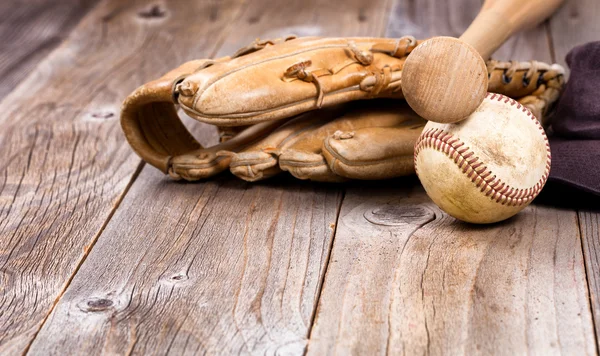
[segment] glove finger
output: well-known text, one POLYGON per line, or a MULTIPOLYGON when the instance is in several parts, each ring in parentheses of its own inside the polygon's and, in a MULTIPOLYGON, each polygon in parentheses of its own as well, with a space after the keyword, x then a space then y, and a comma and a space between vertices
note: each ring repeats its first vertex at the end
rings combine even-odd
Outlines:
POLYGON ((267 136, 239 152, 221 152, 220 155, 229 155, 231 158, 230 165, 230 169, 233 174, 242 179, 248 181, 257 181, 271 177, 281 172, 278 162, 278 156, 279 152, 298 140, 301 136, 324 123, 329 121, 341 113, 342 107, 334 107, 319 111, 306 113, 291 119, 267 136))
POLYGON ((342 181, 346 179, 334 173, 330 168, 322 154, 323 140, 337 131, 350 131, 370 127, 390 127, 408 122, 422 122, 421 118, 412 111, 405 102, 397 100, 374 100, 353 103, 352 110, 341 117, 310 132, 281 152, 279 159, 279 165, 283 171, 289 171, 295 178, 331 182, 342 181))
POLYGON ((351 179, 371 180, 392 178, 394 177, 410 175, 414 173, 414 146, 427 120, 409 125, 403 124, 392 127, 372 127, 346 132, 338 131, 324 140, 322 153, 331 171, 338 175, 351 179))
POLYGON ((274 121, 254 125, 244 130, 236 136, 228 141, 206 148, 202 148, 173 157, 170 161, 169 175, 176 180, 183 179, 190 181, 194 181, 207 178, 216 175, 229 167, 231 157, 228 155, 221 155, 220 152, 237 152, 243 149, 257 140, 267 135, 281 125, 283 122, 274 121))

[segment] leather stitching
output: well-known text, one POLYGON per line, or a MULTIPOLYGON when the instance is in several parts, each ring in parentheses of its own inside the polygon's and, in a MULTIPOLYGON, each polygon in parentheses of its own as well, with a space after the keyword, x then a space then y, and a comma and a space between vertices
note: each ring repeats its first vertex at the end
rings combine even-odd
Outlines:
POLYGON ((493 100, 502 101, 518 108, 534 121, 545 141, 547 152, 546 166, 542 176, 535 185, 526 189, 519 189, 510 186, 495 176, 475 154, 462 140, 441 129, 429 129, 423 132, 415 144, 415 169, 418 175, 417 161, 416 159, 421 150, 428 148, 444 153, 455 162, 462 171, 476 186, 483 193, 491 199, 503 205, 516 206, 527 204, 536 197, 543 187, 548 177, 551 164, 551 154, 548 140, 541 125, 535 116, 524 106, 512 99, 500 94, 488 93, 486 98, 493 100))

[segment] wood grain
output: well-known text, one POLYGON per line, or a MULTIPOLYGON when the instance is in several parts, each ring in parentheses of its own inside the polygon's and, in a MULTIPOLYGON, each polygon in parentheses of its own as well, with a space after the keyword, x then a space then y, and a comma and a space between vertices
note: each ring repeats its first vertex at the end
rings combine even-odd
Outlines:
POLYGON ((180 184, 166 180, 156 169, 144 169, 129 193, 32 346, 32 353, 82 354, 121 353, 128 350, 138 353, 178 354, 197 353, 221 354, 256 353, 302 354, 332 239, 341 194, 338 189, 287 180, 265 184, 250 184, 231 177, 199 184, 180 184))
POLYGON ((506 222, 488 226, 467 225, 449 217, 435 206, 413 181, 396 181, 384 187, 350 189, 344 198, 333 249, 308 350, 309 355, 336 354, 507 354, 595 354, 594 337, 587 292, 580 237, 574 212, 533 206, 506 222), (403 189, 394 186, 415 187, 403 189))
POLYGON ((600 329, 600 211, 597 210, 593 211, 579 211, 578 214, 582 238, 584 257, 587 275, 587 279, 589 288, 590 300, 595 327, 597 346, 600 350, 600 341, 597 336, 600 329))
POLYGON ((55 302, 118 204, 140 162, 125 141, 118 122, 119 108, 124 97, 136 87, 188 59, 208 56, 215 51, 215 41, 240 8, 235 2, 199 2, 177 9, 153 2, 133 1, 125 3, 115 0, 102 2, 74 29, 63 45, 42 62, 0 105, 0 235, 0 354, 15 354, 23 352, 34 337, 55 302), (189 33, 203 33, 196 38, 189 33))
MULTIPOLYGON (((576 46, 590 42, 600 40, 600 23, 598 19, 600 12, 600 2, 593 0, 569 0, 550 21, 549 31, 551 35, 555 60, 564 66, 568 76, 569 70, 565 58, 569 51, 576 46)), ((578 214, 581 233, 592 310, 594 318, 597 341, 597 346, 600 350, 600 341, 597 336, 600 329, 600 223, 600 212, 596 210, 580 210, 578 214)))
POLYGON ((556 61, 568 70, 565 59, 568 52, 574 47, 588 42, 600 40, 600 21, 597 20, 600 13, 600 2, 593 0, 570 0, 565 2, 564 6, 551 18, 549 30, 550 32, 556 61))
POLYGON ((366 36, 381 35, 386 24, 390 4, 390 0, 376 0, 372 1, 358 0, 345 0, 342 6, 335 2, 320 0, 308 0, 270 1, 262 0, 255 4, 250 4, 244 13, 239 23, 234 26, 236 30, 224 41, 216 57, 232 54, 241 47, 249 44, 257 38, 266 39, 280 38, 293 34, 299 36, 366 36))
MULTIPOLYGON (((595 354, 596 350, 576 214, 572 211, 532 206, 508 222, 487 226, 466 225, 449 217, 435 206, 418 186, 417 181, 408 179, 367 187, 363 184, 348 188, 343 202, 332 252, 308 348, 308 355, 335 354, 556 354, 595 354)), ((478 8, 477 1, 458 1, 435 8, 432 1, 412 2, 397 1, 387 31, 388 36, 399 36, 420 25, 422 38, 431 35, 459 35, 468 25, 478 8)), ((517 36, 500 49, 496 58, 551 61, 548 39, 543 26, 517 36)))
POLYGON ((17 86, 34 68, 44 58, 65 39, 71 30, 92 7, 96 4, 99 0, 35 0, 31 1, 3 0, 0 4, 0 62, 0 100, 17 86))
MULTIPOLYGON (((465 31, 476 16, 482 4, 482 0, 456 0, 441 2, 433 0, 407 1, 396 0, 393 5, 386 31, 386 37, 399 37, 405 35, 412 35, 418 38, 428 38, 434 36, 446 36, 459 37, 465 31)), ((535 28, 526 30, 513 36, 493 54, 492 58, 499 60, 514 60, 525 61, 534 59, 540 61, 553 62, 548 44, 546 23, 535 28)))
MULTIPOLYGON (((47 352, 65 354, 133 352, 137 353, 280 354, 303 354, 328 258, 342 192, 339 186, 313 184, 292 179, 272 180, 259 184, 248 184, 224 174, 214 180, 193 184, 176 184, 150 166, 145 166, 29 350, 35 355, 47 352)), ((365 35, 384 32, 386 3, 381 1, 347 1, 342 8, 327 1, 291 1, 284 5, 266 0, 249 2, 238 20, 231 24, 231 34, 222 41, 224 48, 217 51, 217 56, 231 53, 255 38, 279 37, 296 30, 298 26, 309 23, 323 35, 365 35), (341 23, 346 20, 359 18, 364 22, 341 23)))

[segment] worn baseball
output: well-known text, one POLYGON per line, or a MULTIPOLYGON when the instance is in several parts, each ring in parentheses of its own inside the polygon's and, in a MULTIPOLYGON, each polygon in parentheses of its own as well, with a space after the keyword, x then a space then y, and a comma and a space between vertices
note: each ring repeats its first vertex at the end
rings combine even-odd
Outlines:
POLYGON ((514 215, 523 209, 539 194, 549 175, 551 160, 550 147, 544 131, 536 117, 525 107, 516 101, 503 95, 488 93, 481 105, 466 119, 458 123, 442 124, 428 121, 415 146, 415 168, 418 176, 429 197, 442 209, 454 218, 473 223, 491 223, 501 221, 514 215))

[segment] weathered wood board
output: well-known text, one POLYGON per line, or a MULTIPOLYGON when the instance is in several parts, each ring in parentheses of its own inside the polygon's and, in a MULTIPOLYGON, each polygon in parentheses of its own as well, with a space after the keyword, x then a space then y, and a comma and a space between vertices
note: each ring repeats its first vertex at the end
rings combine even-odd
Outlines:
MULTIPOLYGON (((600 40, 600 2, 596 0, 568 0, 564 5, 550 21, 550 30, 554 54, 556 61, 564 66, 568 75, 569 69, 565 59, 569 51, 576 46, 591 42, 600 40)), ((578 212, 579 222, 581 231, 590 297, 595 323, 596 337, 600 329, 600 224, 600 210, 583 210, 578 212)), ((596 346, 600 349, 600 340, 596 346)))
MULTIPOLYGON (((526 353, 555 354, 596 354, 596 346, 576 213, 572 211, 533 206, 507 222, 486 227, 478 227, 457 222, 435 207, 414 181, 400 180, 366 190, 363 185, 348 189, 343 203, 331 257, 309 343, 308 354, 521 354, 526 353)), ((447 4, 433 9, 430 2, 396 2, 387 34, 396 37, 418 26, 422 38, 432 35, 460 35, 478 10, 477 1, 447 4), (472 10, 472 16, 464 16, 472 10)), ((519 35, 503 46, 493 57, 503 59, 552 61, 552 51, 548 44, 547 23, 519 35)))
POLYGON ((568 67, 565 60, 567 53, 574 47, 589 42, 600 40, 600 21, 598 21, 600 10, 600 2, 596 0, 568 0, 550 20, 550 25, 549 29, 551 36, 551 42, 555 55, 555 60, 566 68, 568 74, 568 67))
POLYGON ((512 220, 489 226, 474 226, 459 222, 440 211, 412 181, 391 182, 387 187, 350 189, 345 196, 328 269, 308 350, 309 355, 336 354, 524 354, 529 353, 595 355, 594 335, 589 307, 580 237, 575 212, 543 207, 531 206, 512 220), (415 187, 407 189, 392 186, 415 187))
POLYGON ((125 141, 118 122, 119 110, 123 98, 138 85, 188 59, 208 55, 215 51, 215 41, 239 10, 238 2, 228 1, 216 3, 199 1, 176 10, 148 1, 123 2, 115 0, 103 2, 94 8, 72 32, 60 47, 40 63, 0 105, 0 218, 0 282, 3 287, 0 293, 0 354, 20 353, 27 348, 56 301, 119 203, 140 162, 125 141), (203 33, 195 38, 189 33, 203 33))
MULTIPOLYGON (((146 165, 135 182, 30 349, 35 355, 50 350, 56 353, 90 353, 130 351, 138 353, 157 352, 190 353, 196 350, 210 354, 265 353, 302 354, 305 348, 328 258, 342 195, 341 186, 314 184, 293 179, 273 180, 258 184, 243 183, 225 174, 211 181, 195 184, 175 184, 152 167, 146 165)), ((217 50, 217 56, 231 53, 256 38, 282 37, 297 26, 308 23, 322 35, 366 35, 384 32, 387 2, 346 2, 342 11, 325 1, 290 2, 283 6, 265 0, 247 3, 237 20, 232 20, 230 36, 223 39, 224 49, 217 50), (341 23, 349 19, 355 20, 352 24, 341 23)))
POLYGON ((239 21, 234 25, 231 34, 225 40, 217 53, 217 57, 232 54, 241 47, 251 43, 257 38, 264 39, 282 38, 289 35, 304 36, 328 36, 337 37, 381 35, 386 26, 391 0, 376 0, 372 1, 358 0, 346 0, 342 3, 330 2, 322 0, 306 0, 270 1, 260 0, 251 2, 239 21))
POLYGON ((3 0, 0 5, 0 100, 17 86, 33 69, 43 59, 67 37, 71 30, 92 7, 96 4, 99 0, 41 0, 33 1, 3 0))
MULTIPOLYGON (((104 0, 79 23, 57 50, 32 69, 60 40, 39 36, 27 42, 49 51, 22 63, 6 83, 23 81, 0 105, 0 259, 0 354, 165 353, 373 354, 377 353, 556 354, 596 354, 590 299, 596 317, 599 312, 598 214, 533 206, 512 220, 487 227, 466 226, 447 216, 430 202, 414 178, 370 184, 325 185, 281 179, 250 185, 224 174, 209 182, 190 184, 174 183, 151 167, 142 165, 126 144, 118 124, 119 102, 136 86, 189 59, 227 55, 257 38, 277 38, 293 33, 299 35, 425 37, 442 34, 459 36, 478 11, 481 0, 432 1, 350 0, 342 5, 323 0, 165 2, 104 0)), ((550 22, 513 38, 493 56, 499 59, 558 61, 575 43, 594 38, 598 7, 594 0, 573 0, 550 22)), ((60 26, 47 28, 65 37, 92 3, 83 1, 80 8, 53 7, 60 26)), ((202 142, 215 142, 214 129, 185 119, 202 142)), ((47 15, 26 11, 21 14, 46 28, 47 15)), ((12 29, 10 39, 22 38, 12 29)))
POLYGON ((582 238, 584 255, 589 289, 590 299, 595 326, 597 346, 600 350, 600 342, 598 339, 598 330, 600 330, 600 211, 597 210, 593 211, 578 211, 579 222, 582 238))
POLYGON ((207 353, 212 354, 269 353, 300 354, 304 348, 332 239, 341 193, 338 189, 284 180, 267 184, 250 184, 231 177, 198 184, 181 184, 166 180, 160 171, 149 169, 143 171, 83 265, 32 346, 32 353, 83 354, 121 353, 127 350, 140 354, 154 353, 165 354, 207 353))

